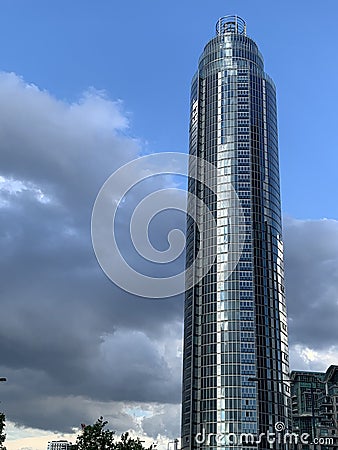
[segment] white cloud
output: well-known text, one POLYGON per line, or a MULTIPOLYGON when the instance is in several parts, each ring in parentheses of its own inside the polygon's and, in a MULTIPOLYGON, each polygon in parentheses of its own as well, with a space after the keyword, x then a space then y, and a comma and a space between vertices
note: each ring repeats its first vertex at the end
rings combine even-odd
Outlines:
POLYGON ((333 346, 327 349, 319 350, 315 350, 306 346, 302 345, 296 345, 291 347, 290 351, 291 369, 294 370, 320 371, 325 372, 330 365, 338 365, 338 346, 333 346))

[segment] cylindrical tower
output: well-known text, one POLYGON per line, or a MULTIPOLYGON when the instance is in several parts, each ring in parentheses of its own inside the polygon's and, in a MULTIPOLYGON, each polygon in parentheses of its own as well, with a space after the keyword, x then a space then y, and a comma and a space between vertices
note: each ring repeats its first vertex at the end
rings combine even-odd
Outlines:
MULTIPOLYGON (((198 70, 193 79, 191 93, 190 153, 216 166, 217 177, 210 180, 211 175, 201 162, 198 168, 198 181, 189 178, 189 191, 202 199, 216 219, 216 227, 199 214, 198 225, 189 216, 189 211, 198 208, 198 204, 188 204, 187 233, 187 267, 197 256, 203 265, 203 256, 215 255, 215 262, 206 276, 194 286, 186 292, 185 306, 183 381, 182 416, 182 448, 267 449, 271 449, 266 439, 245 444, 242 433, 249 433, 256 438, 260 433, 275 432, 275 424, 281 422, 289 429, 289 405, 287 324, 283 272, 283 254, 279 176, 276 100, 275 85, 265 73, 263 59, 255 42, 246 35, 246 23, 236 15, 219 19, 216 28, 216 36, 208 42, 200 58, 198 70), (233 207, 229 186, 234 188, 242 210, 233 207), (230 276, 223 267, 235 260, 234 268, 230 276), (203 185, 204 179, 213 185, 214 193, 203 185), (235 242, 239 243, 242 251, 238 255, 238 246, 230 246, 235 242)), ((275 442, 274 450, 288 448, 282 443, 275 442)))

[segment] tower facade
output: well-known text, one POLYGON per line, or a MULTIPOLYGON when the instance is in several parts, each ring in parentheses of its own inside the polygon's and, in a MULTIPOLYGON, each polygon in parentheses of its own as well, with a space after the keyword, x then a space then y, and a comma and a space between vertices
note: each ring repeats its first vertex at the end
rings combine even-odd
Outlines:
MULTIPOLYGON (((275 86, 264 70, 263 58, 255 42, 246 35, 246 23, 237 16, 227 16, 217 21, 216 36, 207 43, 200 58, 197 72, 193 78, 191 90, 190 154, 199 158, 199 164, 190 167, 188 191, 207 205, 215 221, 211 221, 202 213, 198 214, 199 202, 190 199, 188 203, 187 232, 187 267, 198 257, 194 286, 186 291, 185 304, 182 420, 182 448, 271 449, 264 436, 259 442, 245 442, 241 434, 249 433, 257 437, 260 433, 275 432, 276 423, 282 422, 287 430, 290 426, 288 349, 286 309, 284 291, 283 258, 279 173, 276 100, 275 86), (200 281, 198 270, 210 256, 214 259, 209 272, 200 281)), ((285 444, 276 442, 273 449, 286 449, 285 444)))

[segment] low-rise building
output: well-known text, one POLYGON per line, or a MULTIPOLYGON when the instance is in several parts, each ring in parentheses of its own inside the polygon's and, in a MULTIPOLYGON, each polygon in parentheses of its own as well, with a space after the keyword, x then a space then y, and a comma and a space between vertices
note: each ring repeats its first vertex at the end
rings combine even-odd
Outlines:
POLYGON ((311 444, 307 445, 301 444, 293 447, 296 449, 300 448, 303 450, 338 450, 338 366, 332 364, 326 372, 295 371, 291 372, 292 423, 292 431, 300 435, 308 434, 310 437, 311 444))
POLYGON ((56 441, 49 441, 48 443, 47 450, 72 450, 73 448, 73 444, 65 440, 60 440, 56 441))

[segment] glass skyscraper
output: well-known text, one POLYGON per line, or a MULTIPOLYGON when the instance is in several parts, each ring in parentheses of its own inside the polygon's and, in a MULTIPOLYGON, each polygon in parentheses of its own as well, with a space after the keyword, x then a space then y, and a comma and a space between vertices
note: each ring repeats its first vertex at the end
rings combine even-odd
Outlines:
MULTIPOLYGON (((197 72, 193 78, 191 90, 190 154, 199 158, 199 163, 189 170, 198 176, 189 176, 188 189, 208 206, 214 218, 214 223, 198 212, 199 202, 189 201, 187 223, 187 268, 198 257, 197 268, 193 275, 196 279, 195 285, 186 291, 185 304, 183 381, 182 416, 182 449, 202 448, 245 449, 271 449, 264 438, 261 443, 241 444, 241 433, 258 434, 275 431, 275 424, 281 422, 289 430, 290 418, 287 323, 284 287, 276 101, 275 85, 264 71, 263 59, 255 42, 247 36, 245 23, 239 16, 226 16, 217 21, 216 36, 208 42, 200 58, 197 72), (199 281, 198 270, 210 255, 215 259, 207 275, 199 281), (197 210, 195 222, 188 214, 197 210), (216 171, 210 171, 210 163, 216 171)), ((286 449, 285 444, 276 442, 272 449, 286 449)))

